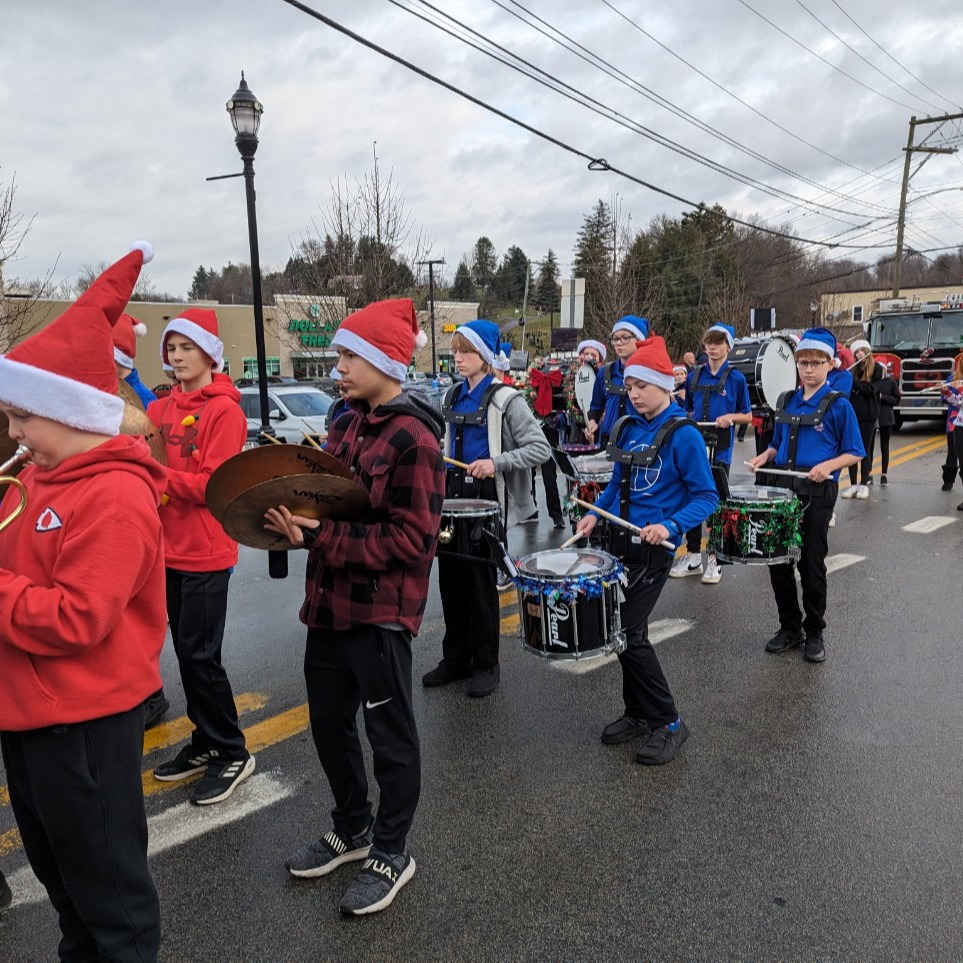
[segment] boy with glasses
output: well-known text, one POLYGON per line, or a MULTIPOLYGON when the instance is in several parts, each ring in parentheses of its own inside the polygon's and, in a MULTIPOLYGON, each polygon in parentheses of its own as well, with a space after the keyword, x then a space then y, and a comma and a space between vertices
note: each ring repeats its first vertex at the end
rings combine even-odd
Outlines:
POLYGON ((859 462, 865 454, 856 417, 848 398, 830 388, 826 379, 836 351, 836 337, 825 328, 813 328, 803 334, 795 354, 802 387, 780 397, 775 416, 776 425, 771 446, 747 464, 755 472, 771 462, 777 468, 807 471, 807 478, 777 476, 781 487, 792 487, 805 505, 801 525, 803 542, 798 567, 801 581, 804 616, 800 613, 792 561, 768 567, 780 621, 780 630, 766 643, 766 652, 780 654, 805 643, 804 657, 807 662, 822 662, 826 659, 823 636, 827 595, 825 558, 828 552, 828 531, 838 492, 838 471, 859 462))
POLYGON ((609 336, 617 356, 615 360, 603 366, 595 382, 585 433, 586 439, 604 448, 613 427, 618 419, 631 412, 627 405, 628 394, 624 382, 625 361, 634 354, 637 344, 648 337, 650 323, 644 318, 627 315, 615 323, 609 336))

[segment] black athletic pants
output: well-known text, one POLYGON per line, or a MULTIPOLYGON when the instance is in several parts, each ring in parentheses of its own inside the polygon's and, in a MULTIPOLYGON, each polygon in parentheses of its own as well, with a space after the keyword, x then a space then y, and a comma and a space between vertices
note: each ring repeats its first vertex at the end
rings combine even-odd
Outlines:
POLYGON ((793 631, 803 628, 808 636, 821 636, 826 624, 827 584, 825 559, 828 553, 828 531, 838 492, 838 483, 831 481, 813 484, 804 479, 792 479, 794 489, 804 505, 801 528, 803 542, 799 561, 768 567, 781 627, 793 631), (802 590, 803 615, 800 611, 797 593, 794 566, 798 566, 802 590))
POLYGON ((885 426, 879 425, 878 431, 881 459, 881 475, 887 475, 888 471, 890 456, 890 442, 893 429, 893 426, 885 426))
MULTIPOLYGON (((554 521, 562 517, 562 507, 558 489, 556 464, 554 458, 551 457, 541 465, 541 472, 546 498, 546 505, 550 516, 554 521)), ((555 427, 543 422, 541 426, 544 435, 552 448, 556 450, 559 446, 559 434, 555 427)), ((537 504, 535 489, 536 468, 532 468, 532 496, 537 504)))
POLYGON ((359 625, 347 631, 339 632, 308 628, 304 668, 312 736, 335 801, 332 817, 335 829, 343 836, 354 836, 369 828, 372 810, 357 723, 358 708, 362 709, 366 734, 372 750, 374 775, 381 795, 374 825, 374 846, 390 854, 403 852, 420 795, 421 777, 420 745, 413 711, 411 633, 390 629, 375 625, 359 625))
POLYGON ((445 632, 442 644, 443 659, 458 670, 471 667, 477 670, 495 667, 498 663, 500 627, 500 613, 495 569, 493 565, 441 552, 437 554, 439 586, 445 624, 445 632))
POLYGON ((0 734, 0 742, 12 806, 28 860, 58 914, 62 937, 59 947, 60 959, 72 961, 152 961, 157 959, 160 937, 160 913, 157 893, 147 864, 147 825, 142 791, 143 711, 140 705, 129 711, 82 723, 0 734))
POLYGON ((860 485, 866 485, 871 474, 874 457, 876 421, 859 421, 858 425, 865 453, 864 457, 858 465, 849 466, 849 476, 851 485, 855 485, 857 481, 857 468, 859 468, 859 481, 860 485))
POLYGON ((168 568, 166 585, 167 607, 173 642, 187 703, 187 715, 195 727, 191 744, 200 751, 214 750, 224 759, 242 759, 246 751, 244 736, 240 728, 231 685, 221 660, 221 654, 226 615, 230 570, 210 572, 185 572, 168 568))
MULTIPOLYGON (((701 548, 703 528, 703 522, 692 528, 686 534, 687 551, 691 554, 700 554, 702 550, 701 548)), ((713 472, 717 468, 721 468, 724 472, 726 477, 729 478, 731 467, 730 463, 721 463, 717 462, 713 464, 713 472)))
POLYGON ((952 431, 948 431, 946 436, 947 448, 946 460, 942 468, 943 485, 952 487, 956 478, 960 462, 957 453, 956 443, 954 439, 957 434, 956 430, 952 431))
POLYGON ((637 719, 643 719, 654 729, 674 722, 678 715, 672 694, 655 651, 648 638, 648 620, 666 581, 673 557, 661 547, 657 546, 651 552, 651 560, 647 566, 629 565, 627 570, 629 585, 625 590, 625 600, 621 607, 622 626, 627 638, 627 649, 618 656, 622 668, 625 714, 637 719))

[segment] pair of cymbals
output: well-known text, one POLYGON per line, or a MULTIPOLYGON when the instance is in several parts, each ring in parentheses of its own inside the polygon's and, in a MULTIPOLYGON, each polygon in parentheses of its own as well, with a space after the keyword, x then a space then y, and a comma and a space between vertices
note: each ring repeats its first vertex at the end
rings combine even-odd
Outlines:
POLYGON ((313 519, 358 520, 370 510, 370 500, 366 490, 351 480, 349 471, 339 461, 323 451, 300 445, 273 445, 244 451, 223 463, 212 475, 206 490, 208 507, 230 537, 247 546, 264 550, 287 550, 293 547, 286 539, 264 528, 266 510, 283 505, 294 514, 313 519))

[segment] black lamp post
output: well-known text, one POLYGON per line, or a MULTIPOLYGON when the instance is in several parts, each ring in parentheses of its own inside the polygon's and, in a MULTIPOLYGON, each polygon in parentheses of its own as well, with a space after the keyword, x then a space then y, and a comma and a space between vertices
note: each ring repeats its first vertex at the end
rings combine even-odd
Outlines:
POLYGON ((275 434, 269 418, 264 327, 255 200, 253 159, 258 146, 257 136, 263 107, 249 88, 242 72, 240 85, 226 105, 236 135, 235 143, 243 161, 243 175, 245 182, 252 280, 254 320, 261 423, 261 431, 269 436, 275 434))

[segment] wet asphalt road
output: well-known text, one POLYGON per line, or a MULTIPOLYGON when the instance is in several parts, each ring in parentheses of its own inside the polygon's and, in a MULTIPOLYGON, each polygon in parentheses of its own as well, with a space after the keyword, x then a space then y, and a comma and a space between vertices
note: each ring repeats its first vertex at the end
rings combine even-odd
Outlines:
MULTIPOLYGON (((184 807, 184 785, 148 796, 153 841, 163 849, 151 859, 162 902, 165 960, 462 959, 959 959, 963 953, 963 917, 959 893, 963 662, 960 658, 960 490, 941 493, 941 448, 892 468, 890 488, 873 487, 869 502, 840 501, 830 541, 831 573, 825 664, 808 665, 798 652, 767 656, 762 647, 777 626, 766 572, 756 567, 729 567, 718 586, 702 586, 697 578, 669 581, 653 616, 663 665, 693 735, 674 764, 653 771, 634 764, 635 746, 602 747, 599 730, 621 713, 620 670, 612 663, 577 674, 534 658, 512 637, 502 638, 502 688, 489 700, 468 700, 461 685, 425 692, 416 680, 440 658, 440 604, 434 587, 423 632, 415 644, 415 701, 423 747, 423 796, 409 843, 419 870, 388 911, 369 918, 341 920, 336 909, 351 867, 316 881, 293 881, 282 868, 285 855, 327 829, 330 797, 304 724, 299 607, 304 556, 292 556, 292 576, 282 583, 267 579, 265 556, 245 549, 234 580, 225 655, 236 693, 252 695, 242 721, 265 745, 257 750, 258 774, 214 814, 184 807)), ((54 959, 58 929, 50 906, 21 899, 0 921, 0 960, 54 959)), ((559 544, 543 509, 541 525, 513 529, 510 546, 514 555, 559 544)), ((0 809, 4 872, 26 886, 9 806, 0 809)), ((183 714, 183 700, 169 644, 163 664, 174 718, 183 714)), ((932 430, 910 426, 894 438, 894 450, 926 440, 932 430)), ((147 755, 145 770, 178 746, 147 755)))

